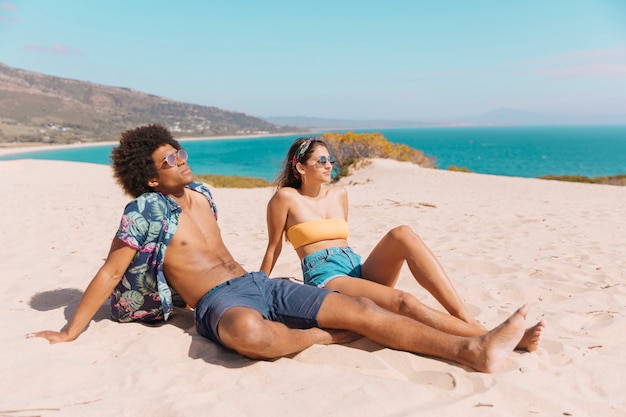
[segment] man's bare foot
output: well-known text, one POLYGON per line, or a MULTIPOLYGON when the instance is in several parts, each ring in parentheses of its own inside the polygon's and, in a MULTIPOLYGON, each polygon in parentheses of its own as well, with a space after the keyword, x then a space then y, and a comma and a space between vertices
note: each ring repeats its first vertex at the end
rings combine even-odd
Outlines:
POLYGON ((521 340, 524 334, 525 322, 528 311, 528 306, 524 305, 499 326, 482 336, 478 337, 478 344, 476 347, 476 356, 467 363, 476 370, 489 373, 497 371, 503 367, 509 355, 521 340))
POLYGON ((522 338, 516 347, 516 350, 521 350, 529 352, 533 352, 537 350, 539 346, 542 334, 542 332, 546 325, 546 321, 542 320, 533 326, 525 330, 524 334, 522 338))

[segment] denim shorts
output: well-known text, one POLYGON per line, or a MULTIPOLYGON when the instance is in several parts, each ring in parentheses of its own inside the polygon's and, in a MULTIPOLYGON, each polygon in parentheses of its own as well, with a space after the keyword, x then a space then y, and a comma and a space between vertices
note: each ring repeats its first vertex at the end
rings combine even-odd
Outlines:
POLYGON ((362 265, 360 256, 352 251, 350 247, 334 247, 321 250, 308 255, 302 259, 301 263, 305 285, 306 284, 319 287, 324 287, 331 280, 338 277, 345 276, 361 278, 361 269, 362 265))
POLYGON ((331 291, 300 284, 284 279, 269 279, 264 272, 260 271, 246 274, 220 284, 208 291, 198 303, 195 309, 195 322, 198 333, 223 346, 217 331, 220 319, 227 310, 234 307, 246 307, 256 310, 266 319, 283 323, 292 328, 303 328, 319 327, 317 317, 321 304, 331 291))

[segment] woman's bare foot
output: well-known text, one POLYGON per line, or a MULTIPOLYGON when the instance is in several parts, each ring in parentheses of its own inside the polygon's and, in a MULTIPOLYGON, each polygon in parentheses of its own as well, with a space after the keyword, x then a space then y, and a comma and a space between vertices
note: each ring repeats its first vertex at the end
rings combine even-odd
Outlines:
POLYGON ((533 326, 525 330, 524 334, 522 338, 516 347, 516 350, 521 350, 529 352, 533 352, 537 350, 539 346, 543 329, 545 328, 546 324, 545 320, 541 320, 533 326))
POLYGON ((459 311, 447 310, 450 315, 466 323, 475 328, 484 331, 489 330, 479 321, 463 306, 463 308, 459 311))
POLYGON ((501 369, 504 365, 508 356, 518 344, 524 335, 525 320, 528 313, 528 306, 524 305, 499 326, 487 333, 477 338, 473 360, 468 360, 468 365, 479 371, 490 373, 501 369))
POLYGON ((461 318, 460 319, 464 321, 474 327, 485 331, 488 329, 484 327, 482 323, 481 323, 476 319, 471 316, 465 319, 461 318))

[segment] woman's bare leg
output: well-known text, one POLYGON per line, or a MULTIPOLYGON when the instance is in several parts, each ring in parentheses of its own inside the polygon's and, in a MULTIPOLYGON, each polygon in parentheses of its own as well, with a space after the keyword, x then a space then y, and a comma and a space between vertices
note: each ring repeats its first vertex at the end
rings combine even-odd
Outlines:
MULTIPOLYGON (((338 291, 343 294, 359 297, 367 297, 383 308, 392 312, 406 316, 445 333, 460 336, 480 336, 488 333, 485 328, 464 321, 447 313, 434 309, 422 303, 412 294, 374 282, 368 280, 350 277, 339 277, 332 280, 327 284, 326 288, 338 291)), ((526 330, 516 349, 525 350, 531 352, 537 350, 545 323, 541 321, 526 330)))
POLYGON ((363 265, 362 272, 363 277, 387 286, 393 287, 397 280, 402 264, 406 261, 416 281, 431 294, 452 315, 470 324, 482 328, 481 324, 475 320, 461 299, 451 281, 435 256, 416 233, 409 226, 398 226, 387 233, 374 249, 363 265))
POLYGON ((411 318, 428 326, 446 333, 462 336, 479 336, 486 332, 485 328, 464 321, 447 313, 435 309, 421 302, 412 294, 365 279, 349 277, 337 277, 328 282, 326 288, 351 296, 366 297, 372 300, 378 305, 387 310, 411 318))

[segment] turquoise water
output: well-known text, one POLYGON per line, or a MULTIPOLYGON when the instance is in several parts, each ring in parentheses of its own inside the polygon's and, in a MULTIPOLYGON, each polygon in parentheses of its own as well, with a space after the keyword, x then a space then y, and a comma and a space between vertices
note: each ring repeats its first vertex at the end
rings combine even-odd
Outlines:
POLYGON ((467 168, 475 172, 500 175, 527 177, 536 177, 549 174, 562 175, 567 174, 593 177, 603 175, 626 174, 626 126, 540 126, 535 127, 472 127, 417 129, 397 129, 384 132, 389 141, 407 144, 437 158, 437 165, 441 168, 446 168, 451 165, 467 168))
MULTIPOLYGON (((380 132, 392 142, 406 144, 436 158, 436 163, 441 169, 452 165, 463 167, 475 172, 508 176, 533 177, 551 174, 560 175, 565 174, 591 176, 626 174, 626 126, 543 126, 539 127, 464 127, 356 130, 356 132, 380 132)), ((189 164, 195 173, 251 176, 273 180, 278 172, 288 147, 298 135, 247 139, 232 139, 180 141, 190 154, 189 164)), ((0 160, 29 158, 62 160, 109 164, 111 145, 58 149, 0 157, 0 160)))

